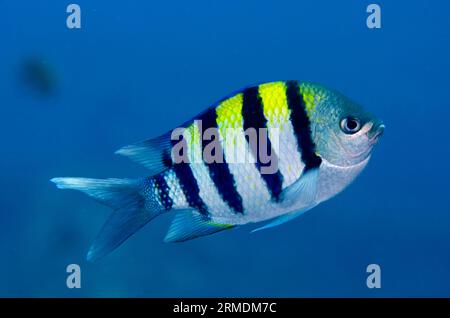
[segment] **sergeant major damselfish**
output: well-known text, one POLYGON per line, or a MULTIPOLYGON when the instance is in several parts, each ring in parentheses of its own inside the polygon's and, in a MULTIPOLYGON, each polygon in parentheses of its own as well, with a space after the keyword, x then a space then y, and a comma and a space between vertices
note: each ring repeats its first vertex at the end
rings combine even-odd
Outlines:
POLYGON ((269 228, 291 220, 342 191, 355 179, 368 163, 373 148, 385 130, 382 122, 366 111, 359 105, 337 92, 318 84, 294 81, 278 81, 247 87, 219 101, 194 118, 158 137, 123 147, 116 152, 142 164, 150 170, 149 176, 139 179, 127 179, 55 178, 51 180, 61 189, 76 189, 112 208, 113 212, 94 241, 88 253, 88 260, 94 261, 112 251, 138 230, 158 215, 175 212, 175 216, 165 238, 166 242, 180 242, 249 224, 264 221, 269 222, 256 230, 269 228), (275 169, 268 169, 268 162, 263 160, 261 149, 266 150, 271 166, 276 162, 275 169), (208 147, 213 148, 212 156, 222 160, 207 160, 204 154, 208 147), (266 131, 264 139, 258 133, 256 146, 250 130, 255 132, 266 131), (216 133, 205 136, 207 130, 215 129, 216 133), (246 160, 235 160, 239 156, 246 160), (229 131, 233 132, 231 139, 229 131))

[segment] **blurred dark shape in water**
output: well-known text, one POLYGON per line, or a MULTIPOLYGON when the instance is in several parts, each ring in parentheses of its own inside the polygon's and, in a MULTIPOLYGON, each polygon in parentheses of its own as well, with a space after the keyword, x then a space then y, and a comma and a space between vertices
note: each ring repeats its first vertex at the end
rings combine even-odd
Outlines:
POLYGON ((48 245, 47 248, 49 254, 66 255, 72 253, 77 249, 82 247, 82 243, 88 241, 88 239, 84 239, 85 234, 78 229, 74 226, 64 225, 59 225, 52 229, 51 231, 53 239, 51 241, 48 245))
POLYGON ((52 96, 56 94, 57 86, 57 80, 54 68, 52 66, 46 58, 36 56, 25 59, 21 66, 21 79, 25 86, 35 94, 41 97, 48 97, 52 96))

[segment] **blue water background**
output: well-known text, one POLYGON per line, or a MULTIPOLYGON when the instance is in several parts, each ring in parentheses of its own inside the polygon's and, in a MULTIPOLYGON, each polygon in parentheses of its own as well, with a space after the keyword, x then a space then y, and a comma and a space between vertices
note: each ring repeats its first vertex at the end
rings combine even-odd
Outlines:
POLYGON ((450 3, 446 1, 376 1, 382 7, 382 29, 372 31, 366 27, 366 1, 96 1, 78 0, 82 13, 82 30, 69 30, 65 25, 67 1, 14 1, 0 0, 0 168, 0 296, 61 296, 65 297, 96 296, 131 297, 164 296, 450 296, 450 225, 449 190, 450 46, 450 3), (74 191, 59 191, 48 180, 56 176, 117 177, 138 177, 146 174, 146 169, 112 153, 121 146, 158 135, 188 119, 230 92, 252 83, 280 79, 294 79, 318 82, 338 90, 362 104, 385 121, 387 129, 367 168, 357 180, 341 194, 294 221, 273 229, 250 234, 251 226, 179 244, 166 244, 162 242, 173 215, 164 215, 153 221, 107 258, 93 264, 84 261, 87 249, 109 214, 109 209, 74 191), (58 81, 53 95, 42 97, 19 78, 21 66, 30 55, 45 58, 58 81), (79 263, 82 271, 82 289, 73 290, 66 287, 66 265, 79 263), (382 270, 382 289, 366 288, 366 265, 378 263, 382 270))

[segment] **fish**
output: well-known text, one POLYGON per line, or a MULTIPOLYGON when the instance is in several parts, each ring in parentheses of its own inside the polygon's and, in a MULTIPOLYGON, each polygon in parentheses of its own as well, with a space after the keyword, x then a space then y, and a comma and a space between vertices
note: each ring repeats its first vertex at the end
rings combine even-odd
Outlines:
POLYGON ((137 179, 100 179, 67 177, 50 179, 58 188, 77 190, 110 207, 114 210, 95 239, 87 254, 88 261, 96 261, 113 251, 128 238, 157 216, 173 212, 175 215, 165 238, 165 242, 181 242, 254 223, 266 222, 251 232, 268 229, 292 220, 344 190, 361 172, 366 166, 376 145, 384 131, 385 125, 361 106, 336 91, 316 83, 289 80, 263 83, 239 90, 213 104, 203 112, 179 126, 157 137, 125 146, 115 152, 145 166, 149 171, 148 176, 137 179))
POLYGON ((37 94, 42 97, 49 97, 55 94, 57 89, 57 81, 56 74, 54 69, 47 59, 38 56, 26 59, 21 66, 21 78, 26 86, 31 90, 37 94))

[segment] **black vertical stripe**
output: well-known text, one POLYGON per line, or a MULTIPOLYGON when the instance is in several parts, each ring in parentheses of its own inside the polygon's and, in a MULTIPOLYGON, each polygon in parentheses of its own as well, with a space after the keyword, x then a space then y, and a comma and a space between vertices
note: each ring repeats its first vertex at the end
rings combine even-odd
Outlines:
POLYGON ((303 97, 301 94, 298 82, 294 81, 288 81, 286 84, 286 93, 288 105, 291 112, 290 118, 296 137, 299 150, 300 151, 302 160, 305 165, 304 171, 320 166, 321 162, 321 158, 315 154, 315 145, 312 139, 311 124, 306 109, 303 97))
POLYGON ((201 198, 199 194, 199 188, 196 180, 188 163, 179 163, 174 165, 174 170, 179 181, 182 190, 185 196, 190 207, 197 209, 200 213, 206 216, 209 216, 208 208, 201 198))
POLYGON ((158 192, 160 202, 161 202, 165 209, 165 210, 169 210, 171 209, 173 205, 173 201, 169 194, 170 189, 165 179, 163 174, 159 174, 154 177, 154 182, 158 192))
MULTIPOLYGON (((202 215, 209 217, 208 209, 206 205, 202 199, 199 194, 200 190, 197 182, 194 176, 189 163, 185 162, 179 163, 173 163, 173 168, 178 180, 183 193, 184 194, 189 205, 191 207, 198 210, 202 215)), ((173 145, 179 142, 187 143, 183 136, 183 139, 180 141, 172 140, 173 145)), ((187 149, 186 145, 184 145, 183 149, 187 149)))
MULTIPOLYGON (((244 213, 242 198, 237 190, 234 178, 229 169, 229 167, 225 159, 224 152, 219 142, 217 146, 214 150, 219 152, 219 157, 223 158, 223 162, 219 162, 205 163, 208 168, 210 176, 214 183, 221 197, 228 205, 233 210, 238 213, 244 213)), ((211 108, 204 112, 200 117, 203 132, 210 128, 216 129, 216 133, 214 138, 218 137, 217 115, 215 109, 216 108, 211 108)), ((202 139, 202 155, 206 145, 211 141, 202 139)))
POLYGON ((161 161, 166 168, 170 168, 172 165, 172 161, 171 157, 170 150, 164 149, 161 154, 161 161))
MULTIPOLYGON (((267 121, 264 115, 262 100, 260 96, 259 97, 258 87, 253 87, 243 90, 243 104, 242 108, 243 124, 244 131, 250 128, 256 129, 258 144, 260 141, 259 128, 267 128, 267 121)), ((282 190, 282 184, 283 178, 279 170, 272 174, 261 173, 261 167, 265 165, 260 161, 259 145, 249 145, 256 159, 256 166, 260 172, 262 177, 265 182, 272 197, 275 201, 279 201, 279 196, 282 190)), ((273 159, 275 155, 269 137, 267 135, 267 147, 273 159)), ((246 133, 247 142, 250 143, 249 137, 246 133)))

